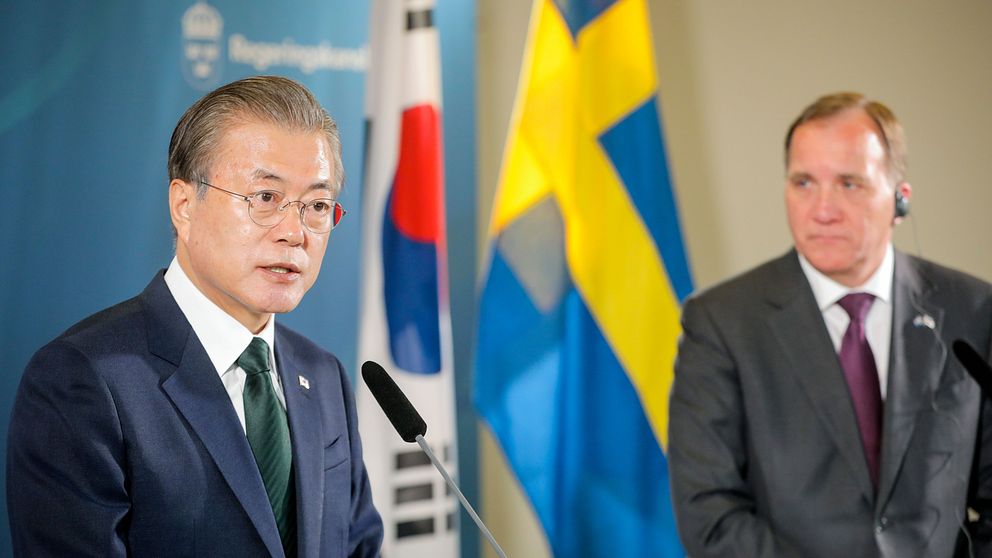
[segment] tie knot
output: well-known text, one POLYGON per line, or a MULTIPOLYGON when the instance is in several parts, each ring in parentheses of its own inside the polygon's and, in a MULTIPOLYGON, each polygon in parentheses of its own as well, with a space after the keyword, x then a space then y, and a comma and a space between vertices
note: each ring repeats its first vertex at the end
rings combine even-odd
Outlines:
POLYGON ((875 299, 874 295, 867 293, 851 293, 839 299, 838 303, 847 313, 852 321, 863 325, 866 316, 875 299))
POLYGON ((254 337, 248 346, 238 358, 237 363, 248 375, 258 374, 270 371, 269 358, 269 348, 265 340, 259 337, 254 337))

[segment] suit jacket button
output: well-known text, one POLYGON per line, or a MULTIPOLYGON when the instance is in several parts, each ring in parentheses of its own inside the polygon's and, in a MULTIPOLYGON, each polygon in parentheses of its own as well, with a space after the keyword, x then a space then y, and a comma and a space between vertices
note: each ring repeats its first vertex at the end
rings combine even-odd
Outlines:
POLYGON ((878 521, 875 527, 876 534, 882 533, 889 525, 889 520, 883 516, 878 521))

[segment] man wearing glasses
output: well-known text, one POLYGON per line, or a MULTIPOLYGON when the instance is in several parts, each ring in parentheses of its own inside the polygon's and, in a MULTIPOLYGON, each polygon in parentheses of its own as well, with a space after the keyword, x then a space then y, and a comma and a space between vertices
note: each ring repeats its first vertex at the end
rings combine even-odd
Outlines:
POLYGON ((7 494, 15 556, 377 556, 383 529, 373 505, 362 456, 351 387, 339 360, 296 333, 275 323, 274 314, 293 310, 318 276, 329 234, 345 213, 337 198, 344 180, 338 127, 305 87, 282 77, 254 77, 234 82, 209 93, 186 111, 174 131, 169 150, 169 209, 176 236, 176 254, 166 273, 157 275, 139 296, 84 320, 39 351, 27 367, 13 409, 9 436, 7 494))

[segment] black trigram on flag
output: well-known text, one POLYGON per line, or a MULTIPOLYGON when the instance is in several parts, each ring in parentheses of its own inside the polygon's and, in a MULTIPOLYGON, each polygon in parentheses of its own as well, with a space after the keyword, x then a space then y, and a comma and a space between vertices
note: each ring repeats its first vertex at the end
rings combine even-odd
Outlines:
MULTIPOLYGON (((451 531, 457 529, 457 504, 450 490, 432 465, 427 455, 418 449, 410 451, 395 453, 394 469, 392 479, 393 506, 396 538, 398 542, 420 535, 431 535, 440 530, 451 531)), ((446 467, 451 467, 450 446, 444 445, 443 460, 446 467)))

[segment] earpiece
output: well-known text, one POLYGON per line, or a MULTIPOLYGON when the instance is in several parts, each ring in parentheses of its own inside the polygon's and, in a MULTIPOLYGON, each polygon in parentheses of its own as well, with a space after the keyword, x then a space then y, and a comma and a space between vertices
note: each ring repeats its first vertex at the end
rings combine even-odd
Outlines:
POLYGON ((908 199, 905 198, 901 192, 897 190, 895 193, 894 218, 902 218, 907 216, 910 211, 910 205, 908 199))

